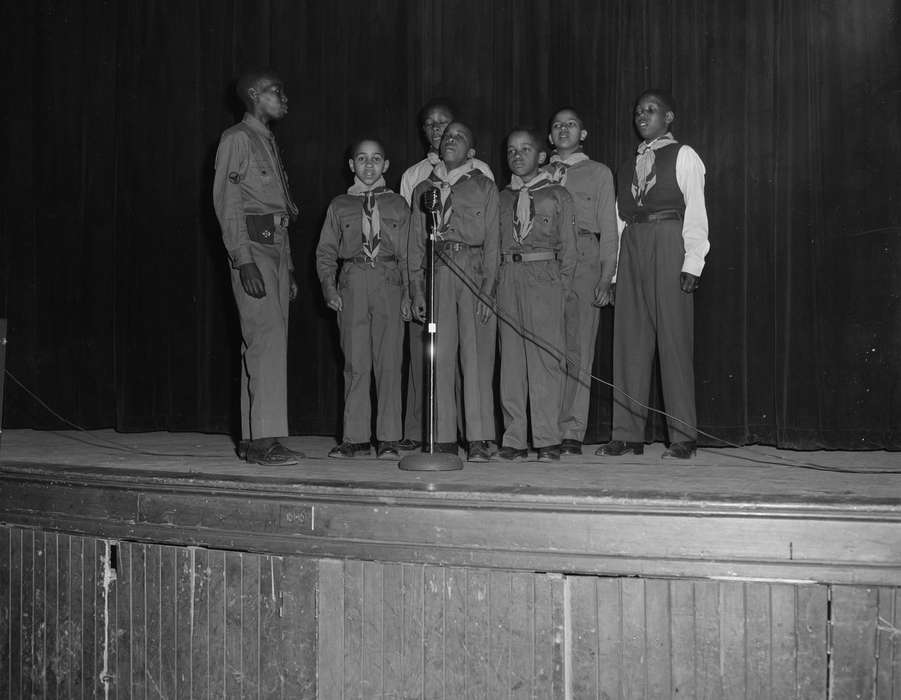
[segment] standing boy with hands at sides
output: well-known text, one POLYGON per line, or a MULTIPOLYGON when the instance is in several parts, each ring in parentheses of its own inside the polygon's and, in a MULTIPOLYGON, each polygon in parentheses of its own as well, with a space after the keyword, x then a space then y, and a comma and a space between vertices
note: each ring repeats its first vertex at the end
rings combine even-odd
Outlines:
MULTIPOLYGON (((421 205, 419 201, 413 201, 413 190, 422 182, 428 179, 434 168, 441 160, 439 152, 442 138, 447 127, 454 119, 454 111, 447 100, 435 99, 430 101, 419 111, 419 121, 423 135, 428 146, 426 157, 408 168, 403 174, 399 191, 413 212, 418 212, 421 205)), ((422 415, 423 408, 424 356, 423 326, 417 322, 408 325, 410 359, 404 427, 404 439, 398 444, 402 450, 419 449, 423 436, 422 415)), ((493 182, 494 176, 488 165, 474 156, 471 160, 472 165, 493 182)), ((460 382, 459 371, 456 380, 457 389, 460 382)), ((462 404, 457 399, 458 411, 462 404)))
MULTIPOLYGON (((439 191, 441 207, 437 234, 434 276, 437 330, 436 345, 436 451, 457 454, 457 423, 454 382, 458 358, 462 373, 463 404, 469 461, 487 461, 490 457, 489 441, 495 440, 493 392, 492 388, 497 324, 488 304, 477 297, 466 282, 478 285, 483 297, 493 298, 498 265, 498 194, 494 183, 473 164, 475 149, 472 131, 459 121, 446 126, 441 144, 442 161, 435 165, 429 178, 415 188, 412 201, 419 202, 424 192, 433 187, 439 191), (449 259, 456 269, 451 269, 443 258, 449 259)), ((414 315, 421 323, 427 319, 425 302, 427 214, 416 210, 411 216, 409 250, 410 281, 414 315)))
POLYGON ((344 370, 345 392, 342 442, 329 452, 329 458, 350 458, 370 455, 371 419, 370 375, 374 370, 377 400, 376 436, 379 459, 398 459, 397 443, 401 436, 401 381, 403 321, 410 319, 410 302, 408 294, 407 259, 409 210, 404 199, 386 187, 383 174, 390 167, 382 143, 373 139, 364 139, 353 146, 348 164, 355 181, 346 194, 336 197, 329 206, 316 251, 317 271, 327 306, 337 312, 341 346, 345 360, 344 370))
POLYGON ((662 457, 686 459, 695 454, 697 434, 693 358, 693 293, 697 289, 709 247, 707 217, 704 194, 705 166, 693 149, 676 141, 670 130, 676 114, 675 100, 667 92, 655 89, 645 92, 637 99, 632 120, 642 140, 636 155, 622 166, 617 175, 620 247, 616 280, 613 372, 614 384, 626 394, 614 393, 612 441, 598 448, 596 455, 643 454, 647 409, 637 403, 648 398, 655 347, 659 355, 664 403, 668 415, 669 446, 662 457))
POLYGON ((549 139, 554 151, 546 168, 554 182, 565 187, 572 195, 575 212, 578 258, 571 288, 565 299, 564 319, 567 360, 560 425, 562 438, 561 455, 580 455, 587 426, 592 371, 600 314, 599 308, 611 302, 611 281, 615 272, 618 241, 613 175, 605 164, 591 160, 583 151, 583 144, 588 134, 578 113, 570 107, 558 111, 551 121, 549 139))
POLYGON ((213 202, 231 264, 232 288, 239 314, 242 337, 241 407, 242 434, 237 453, 249 462, 264 465, 294 465, 302 454, 290 450, 278 441, 287 434, 287 348, 289 303, 296 297, 298 289, 294 279, 288 229, 299 210, 290 197, 287 176, 269 124, 286 116, 288 99, 282 82, 272 70, 265 69, 244 73, 237 82, 237 93, 247 109, 242 121, 222 133, 216 156, 213 189, 213 202))
POLYGON ((507 160, 512 174, 510 186, 500 194, 501 244, 501 264, 498 289, 498 305, 510 318, 500 326, 500 389, 505 428, 501 449, 494 458, 503 461, 523 461, 528 455, 527 402, 531 418, 533 445, 537 450, 539 461, 550 462, 560 459, 560 410, 564 381, 564 362, 561 354, 565 348, 563 315, 565 298, 571 287, 578 254, 575 236, 574 208, 571 195, 540 168, 546 157, 544 137, 529 129, 515 129, 507 138, 507 160))

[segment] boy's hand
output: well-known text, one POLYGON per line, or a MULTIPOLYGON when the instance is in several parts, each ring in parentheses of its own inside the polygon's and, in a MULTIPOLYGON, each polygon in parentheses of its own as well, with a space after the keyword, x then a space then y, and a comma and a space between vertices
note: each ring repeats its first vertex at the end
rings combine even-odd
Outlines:
POLYGON ((694 292, 699 286, 699 277, 687 272, 681 272, 680 279, 680 283, 682 291, 689 294, 694 292))
POLYGON ((335 311, 339 312, 343 310, 343 301, 340 295, 336 292, 328 296, 327 303, 327 307, 335 311))
POLYGON ((294 276, 293 271, 289 272, 289 301, 294 301, 297 297, 299 292, 299 288, 294 276))
POLYGON ((401 302, 401 308, 400 306, 402 320, 406 322, 412 320, 412 307, 410 298, 408 296, 404 295, 401 302))
POLYGON ((413 298, 412 308, 412 312, 415 319, 422 323, 425 323, 426 315, 426 307, 425 296, 418 294, 413 298))
POLYGON ((479 299, 476 306, 477 317, 479 322, 484 325, 490 319, 493 312, 491 306, 479 299))
POLYGON ((594 291, 594 299, 593 306, 602 307, 612 303, 612 289, 613 285, 609 282, 605 283, 599 282, 594 291))
POLYGON ((254 298, 262 298, 266 296, 265 284, 258 267, 255 263, 251 262, 239 266, 238 269, 241 283, 245 293, 254 298))

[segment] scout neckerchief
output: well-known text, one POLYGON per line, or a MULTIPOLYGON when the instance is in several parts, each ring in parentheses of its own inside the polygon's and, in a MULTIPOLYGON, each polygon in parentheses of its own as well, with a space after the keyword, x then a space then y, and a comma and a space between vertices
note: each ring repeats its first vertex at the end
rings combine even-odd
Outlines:
POLYGON ((348 190, 348 194, 356 196, 362 196, 362 213, 361 217, 362 229, 362 252, 369 260, 370 264, 374 265, 379 251, 381 239, 380 234, 380 213, 376 195, 387 190, 384 178, 380 177, 372 186, 368 186, 355 176, 354 183, 348 190))
POLYGON ((564 158, 555 153, 551 155, 550 159, 551 177, 554 182, 561 185, 565 185, 569 167, 583 161, 589 160, 589 158, 583 151, 577 151, 564 158))
POLYGON ((467 159, 464 164, 448 172, 446 166, 443 161, 439 161, 434 167, 428 179, 432 186, 439 190, 441 201, 441 222, 437 234, 439 239, 443 239, 449 227, 453 208, 451 192, 453 185, 465 177, 469 177, 474 172, 481 172, 475 170, 471 159, 467 159))
POLYGON ((670 132, 669 132, 649 142, 642 142, 638 147, 631 190, 632 195, 638 206, 643 206, 644 198, 656 184, 655 157, 654 151, 677 142, 670 132))
POLYGON ((511 178, 510 186, 513 191, 518 193, 514 210, 513 233, 515 242, 521 245, 524 239, 528 236, 532 229, 535 212, 532 191, 551 181, 551 175, 544 171, 540 171, 529 183, 524 183, 520 177, 514 174, 511 178))
POLYGON ((274 155, 275 169, 278 174, 284 195, 288 212, 293 219, 298 215, 298 208, 291 198, 287 176, 280 156, 280 152, 274 135, 270 130, 269 135, 269 143, 271 150, 274 155))

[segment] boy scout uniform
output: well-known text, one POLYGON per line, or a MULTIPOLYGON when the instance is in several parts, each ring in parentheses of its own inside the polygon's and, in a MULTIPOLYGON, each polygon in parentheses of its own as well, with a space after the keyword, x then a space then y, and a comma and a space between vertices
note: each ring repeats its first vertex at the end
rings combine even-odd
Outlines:
MULTIPOLYGON (((424 359, 426 342, 424 338, 424 330, 422 325, 414 321, 409 327, 409 369, 407 389, 406 409, 403 435, 407 439, 419 442, 424 439, 422 421, 424 394, 424 359)), ((413 201, 413 192, 420 183, 428 179, 434 168, 441 160, 436 152, 429 152, 425 158, 408 168, 402 175, 400 187, 400 194, 407 202, 413 212, 418 214, 421 210, 420 200, 413 201)), ((494 177, 489 165, 476 158, 470 160, 473 168, 477 169, 493 181, 494 177)), ((463 405, 457 399, 458 412, 463 405)))
POLYGON ((287 227, 298 210, 291 200, 286 176, 272 132, 261 121, 246 113, 243 120, 222 134, 216 155, 213 200, 224 243, 232 264, 232 288, 239 313, 242 335, 241 408, 243 440, 287 436, 287 348, 290 278, 293 268, 287 227), (247 294, 242 286, 238 269, 241 265, 253 262, 258 266, 266 289, 265 296, 258 299, 247 294))
MULTIPOLYGON (((462 279, 442 261, 436 251, 435 283, 437 332, 436 341, 436 442, 457 443, 457 423, 454 382, 458 353, 461 368, 466 437, 470 442, 495 440, 493 391, 492 387, 496 342, 497 322, 493 314, 484 325, 477 320, 477 297, 462 279)), ((434 187, 444 191, 442 221, 436 250, 454 262, 471 281, 489 296, 494 289, 498 266, 498 194, 494 182, 468 162, 447 175, 444 182, 435 174, 415 188, 412 201, 417 203, 425 191, 434 187)), ((428 262, 425 258, 429 215, 417 210, 411 217, 409 251, 411 294, 424 293, 428 262)), ((435 170, 443 173, 443 162, 435 170)))
POLYGON ((528 448, 527 401, 530 409, 533 445, 536 449, 560 444, 559 421, 564 379, 564 333, 563 316, 565 296, 571 287, 577 256, 572 196, 564 188, 551 182, 545 173, 540 173, 525 189, 531 204, 531 225, 523 238, 517 208, 521 188, 506 187, 500 194, 501 242, 501 261, 498 290, 498 307, 512 322, 500 324, 500 393, 505 425, 502 446, 522 450, 528 448))
POLYGON ((612 173, 604 164, 591 160, 583 152, 575 152, 565 159, 553 155, 547 170, 555 182, 565 187, 572 196, 575 214, 578 256, 571 289, 566 297, 564 317, 567 360, 560 425, 562 439, 583 442, 586 430, 590 396, 591 380, 600 311, 594 304, 594 290, 600 284, 609 284, 615 271, 618 239, 616 224, 615 193, 612 173))
POLYGON ((343 440, 352 443, 369 443, 371 438, 371 416, 370 375, 374 372, 377 398, 376 438, 380 442, 395 442, 401 438, 401 397, 403 330, 400 306, 407 287, 407 240, 409 210, 404 199, 382 185, 371 189, 378 212, 377 250, 364 244, 364 204, 366 192, 337 196, 329 205, 316 251, 317 271, 326 300, 336 292, 341 296, 343 307, 337 314, 341 346, 345 358, 344 371, 345 393, 344 397, 343 440))

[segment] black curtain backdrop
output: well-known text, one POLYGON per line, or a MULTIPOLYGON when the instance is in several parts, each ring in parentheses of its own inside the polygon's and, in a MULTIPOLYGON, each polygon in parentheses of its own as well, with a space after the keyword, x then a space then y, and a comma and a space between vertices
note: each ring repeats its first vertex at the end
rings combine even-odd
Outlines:
MULTIPOLYGON (((282 72, 292 112, 277 128, 301 215, 291 237, 303 295, 293 308, 290 333, 290 425, 293 434, 336 434, 341 420, 341 365, 334 318, 324 307, 313 269, 313 252, 327 203, 349 185, 344 150, 355 137, 374 133, 390 150, 389 184, 396 186, 405 167, 423 156, 415 112, 431 95, 451 96, 477 136, 480 154, 506 183, 503 136, 514 123, 545 125, 556 106, 574 104, 587 121, 587 153, 615 168, 634 151, 631 102, 647 86, 670 88, 681 104, 674 132, 705 160, 712 248, 696 300, 696 355, 699 427, 731 441, 795 448, 901 448, 898 373, 901 357, 899 202, 901 150, 901 28, 898 0, 562 0, 554 3, 517 0, 343 0, 52 2, 3 2, 6 112, 0 315, 9 317, 8 370, 63 416, 86 428, 228 432, 237 426, 238 333, 227 268, 210 198, 213 156, 220 132, 240 117, 230 81, 248 64, 270 64, 282 72)), ((6 381, 5 427, 64 427, 14 383, 6 381)), ((594 387, 588 440, 609 438, 611 391, 600 384, 594 387)), ((612 310, 604 310, 594 372, 610 378, 612 310)), ((648 434, 661 435, 659 419, 648 434)))

